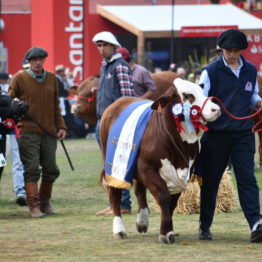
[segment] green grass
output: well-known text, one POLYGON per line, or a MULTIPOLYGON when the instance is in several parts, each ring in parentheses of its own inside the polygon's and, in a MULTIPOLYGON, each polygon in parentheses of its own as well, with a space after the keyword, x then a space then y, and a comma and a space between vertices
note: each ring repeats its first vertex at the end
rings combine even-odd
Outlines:
MULTIPOLYGON (((60 145, 58 146, 57 161, 61 171, 61 175, 55 184, 52 203, 60 215, 47 217, 40 219, 30 219, 27 207, 20 207, 15 204, 15 195, 12 189, 12 174, 10 168, 10 159, 7 158, 8 163, 1 181, 0 212, 0 262, 45 262, 111 261, 140 262, 151 261, 155 262, 178 261, 196 262, 207 261, 262 261, 262 244, 253 244, 249 242, 250 232, 246 221, 239 207, 233 213, 225 214, 216 214, 212 230, 215 239, 210 242, 202 242, 198 240, 198 214, 190 215, 174 215, 174 222, 175 232, 179 234, 174 245, 159 244, 157 240, 159 231, 160 215, 154 208, 151 199, 149 203, 151 212, 148 234, 137 234, 135 225, 136 217, 136 200, 132 191, 133 209, 133 215, 124 215, 124 220, 128 234, 128 240, 114 240, 112 233, 112 216, 96 217, 95 213, 104 207, 107 202, 107 196, 103 189, 97 185, 102 163, 100 153, 95 140, 66 140, 65 142, 76 171, 71 171, 60 145)), ((256 168, 256 175, 262 191, 262 168, 256 168)))

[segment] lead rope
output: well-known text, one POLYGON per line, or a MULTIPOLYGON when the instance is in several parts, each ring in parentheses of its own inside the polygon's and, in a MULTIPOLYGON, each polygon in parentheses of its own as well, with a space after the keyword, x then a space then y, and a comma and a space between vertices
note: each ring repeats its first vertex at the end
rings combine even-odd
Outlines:
MULTIPOLYGON (((222 108, 225 112, 228 115, 232 118, 238 120, 244 120, 250 118, 252 118, 259 114, 262 110, 262 108, 259 109, 254 113, 250 115, 242 117, 237 117, 231 114, 226 108, 223 103, 219 98, 212 96, 210 97, 208 97, 204 102, 202 107, 200 111, 202 114, 202 111, 208 100, 214 99, 214 100, 218 101, 222 108)), ((258 132, 262 131, 262 128, 257 130, 256 129, 257 126, 262 122, 262 118, 260 116, 258 123, 255 124, 252 129, 252 132, 258 132)), ((205 120, 203 117, 202 118, 205 120)))

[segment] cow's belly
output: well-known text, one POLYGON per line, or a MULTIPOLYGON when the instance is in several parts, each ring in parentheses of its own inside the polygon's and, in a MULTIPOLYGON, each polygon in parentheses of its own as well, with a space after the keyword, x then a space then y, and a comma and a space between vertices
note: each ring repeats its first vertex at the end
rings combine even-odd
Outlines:
POLYGON ((187 189, 187 187, 190 175, 190 169, 194 161, 192 160, 189 161, 189 167, 187 168, 182 169, 180 168, 176 169, 168 159, 161 159, 162 166, 159 171, 160 175, 162 178, 166 183, 170 194, 176 194, 181 192, 187 189))

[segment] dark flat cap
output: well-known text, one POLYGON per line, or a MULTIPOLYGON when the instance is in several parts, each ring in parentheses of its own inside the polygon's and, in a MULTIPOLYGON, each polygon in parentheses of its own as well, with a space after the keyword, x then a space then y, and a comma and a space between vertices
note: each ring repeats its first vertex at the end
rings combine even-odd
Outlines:
POLYGON ((225 31, 218 37, 217 43, 220 48, 225 49, 235 48, 240 49, 246 49, 248 46, 248 44, 246 36, 244 33, 238 30, 234 29, 230 29, 225 31))
POLYGON ((39 47, 33 47, 29 49, 26 53, 24 58, 29 61, 30 59, 37 58, 44 58, 48 56, 47 50, 46 52, 43 48, 39 47))
POLYGON ((0 72, 0 79, 3 80, 8 80, 9 79, 9 75, 8 74, 4 72, 0 72))

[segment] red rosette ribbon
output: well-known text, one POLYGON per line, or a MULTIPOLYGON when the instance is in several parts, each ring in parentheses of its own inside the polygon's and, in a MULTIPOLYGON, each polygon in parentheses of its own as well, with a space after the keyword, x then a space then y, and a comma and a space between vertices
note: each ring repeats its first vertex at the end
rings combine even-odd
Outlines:
POLYGON ((175 115, 174 116, 175 121, 177 129, 177 130, 180 134, 183 130, 184 132, 183 126, 182 128, 181 122, 179 118, 179 116, 175 115))
POLYGON ((14 129, 16 127, 15 122, 13 119, 8 119, 10 118, 6 119, 3 121, 4 126, 10 129, 14 129))
POLYGON ((199 121, 199 119, 201 116, 201 108, 199 106, 195 105, 194 104, 191 108, 190 115, 191 120, 194 127, 195 127, 196 133, 197 134, 199 133, 199 129, 201 128, 205 131, 209 130, 208 129, 204 124, 199 121))
POLYGON ((184 130, 181 124, 180 117, 183 113, 183 108, 182 103, 177 103, 173 106, 172 110, 176 125, 177 129, 177 130, 179 133, 183 131, 184 131, 184 130))

